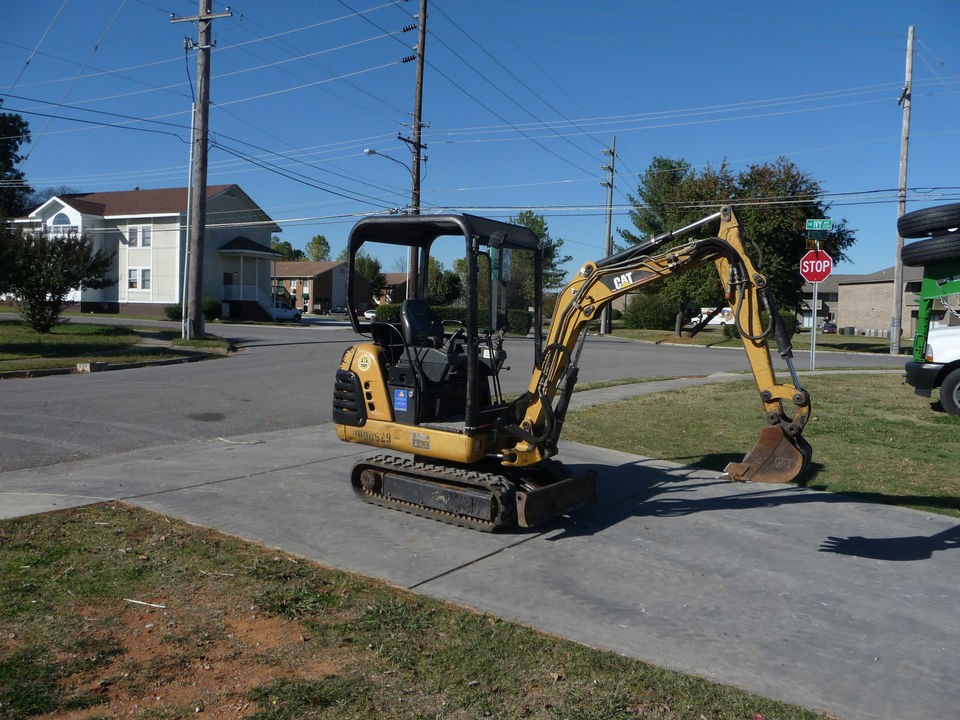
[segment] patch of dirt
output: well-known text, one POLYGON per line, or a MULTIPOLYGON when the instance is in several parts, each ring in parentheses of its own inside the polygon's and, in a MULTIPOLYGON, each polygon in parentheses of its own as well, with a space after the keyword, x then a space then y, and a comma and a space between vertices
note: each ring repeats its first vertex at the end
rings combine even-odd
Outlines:
POLYGON ((224 608, 211 599, 193 599, 187 604, 168 603, 161 609, 130 603, 118 612, 106 613, 101 609, 82 607, 79 612, 89 630, 90 646, 123 647, 95 670, 65 679, 62 689, 73 697, 98 696, 100 702, 82 710, 56 713, 41 717, 60 720, 87 720, 100 717, 123 718, 164 712, 181 718, 188 714, 210 718, 244 718, 261 708, 245 698, 250 690, 278 679, 316 679, 336 674, 340 666, 336 651, 317 646, 297 621, 258 614, 257 608, 224 608))

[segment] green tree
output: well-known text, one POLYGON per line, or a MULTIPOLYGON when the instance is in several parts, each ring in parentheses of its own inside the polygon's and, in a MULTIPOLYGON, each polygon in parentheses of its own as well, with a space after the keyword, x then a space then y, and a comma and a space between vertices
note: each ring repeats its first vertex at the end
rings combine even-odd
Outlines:
MULTIPOLYGON (((717 171, 708 166, 699 176, 686 160, 655 157, 642 177, 636 197, 628 195, 633 207, 628 215, 643 237, 628 230, 620 229, 619 234, 630 245, 638 244, 649 238, 683 226, 702 217, 732 194, 733 179, 724 164, 717 171)), ((659 298, 658 313, 662 315, 663 307, 671 307, 675 330, 679 333, 685 316, 690 307, 715 306, 723 303, 723 287, 712 263, 669 278, 656 289, 659 298)), ((687 242, 690 236, 667 244, 666 247, 687 242)), ((647 296, 640 296, 636 302, 647 303, 647 296)))
MULTIPOLYGON (((370 293, 373 298, 378 297, 386 285, 386 279, 382 271, 382 267, 380 261, 362 250, 355 255, 354 262, 355 271, 364 276, 370 282, 370 293)), ((342 254, 341 260, 346 260, 346 249, 342 254)))
POLYGON ((29 124, 19 115, 14 113, 0 113, 0 215, 9 218, 20 217, 30 210, 29 201, 32 190, 26 183, 23 172, 17 167, 23 158, 19 153, 20 145, 30 142, 29 124))
MULTIPOLYGON (((820 184, 787 159, 781 158, 772 163, 752 164, 738 174, 732 173, 725 163, 716 169, 709 167, 698 173, 686 161, 656 157, 641 178, 636 197, 629 196, 633 206, 630 217, 637 232, 621 228, 619 235, 631 245, 661 233, 683 226, 703 217, 724 204, 732 204, 738 214, 751 258, 768 279, 780 307, 796 311, 800 307, 803 282, 797 271, 797 264, 805 249, 804 218, 827 216, 831 205, 820 200, 820 184)), ((711 264, 666 279, 660 293, 680 312, 689 306, 716 306, 722 303, 723 290, 721 281, 711 264)), ((845 259, 843 251, 856 241, 845 220, 839 220, 822 246, 839 261, 845 259)), ((693 239, 693 234, 663 246, 668 247, 693 239)))
MULTIPOLYGON (((543 215, 535 213, 530 210, 524 210, 514 217, 510 218, 509 222, 526 227, 535 233, 540 240, 543 253, 543 290, 561 289, 567 284, 567 273, 562 266, 571 260, 573 256, 566 254, 561 254, 561 249, 564 243, 563 239, 552 237, 549 231, 548 225, 543 215)), ((532 258, 526 261, 532 266, 532 258)), ((523 253, 515 253, 515 255, 526 255, 523 253)), ((514 263, 514 271, 518 267, 514 263)), ((532 289, 529 295, 533 296, 532 289)))
MULTIPOLYGON (((737 176, 737 200, 732 201, 743 225, 745 236, 758 246, 763 265, 758 268, 771 282, 779 306, 796 312, 801 306, 803 281, 799 274, 799 260, 806 251, 805 219, 830 217, 830 204, 819 199, 822 193, 821 184, 784 157, 774 162, 751 165, 737 176), (780 204, 784 199, 791 202, 780 204)), ((836 263, 847 259, 846 251, 857 241, 845 219, 834 219, 833 228, 821 242, 821 248, 829 252, 836 263)), ((753 257, 756 264, 759 258, 753 257)))
POLYGON ((100 250, 94 250, 93 242, 89 238, 76 236, 54 237, 43 234, 32 234, 9 230, 4 223, 0 228, 0 268, 0 290, 10 292, 15 296, 21 316, 28 325, 38 332, 47 333, 58 323, 66 303, 65 299, 71 290, 82 287, 96 289, 116 284, 116 280, 109 277, 113 264, 114 253, 107 254, 100 250))
POLYGON ((463 288, 460 276, 457 272, 445 269, 442 263, 432 256, 429 259, 429 269, 427 289, 427 301, 432 305, 441 306, 450 305, 460 299, 463 293, 463 288))
POLYGON ((330 245, 324 235, 314 235, 306 244, 306 253, 310 260, 315 261, 330 261, 330 245))
POLYGON ((272 236, 271 241, 271 249, 280 254, 283 261, 302 261, 306 259, 306 255, 303 250, 293 247, 289 241, 283 241, 277 236, 272 236))

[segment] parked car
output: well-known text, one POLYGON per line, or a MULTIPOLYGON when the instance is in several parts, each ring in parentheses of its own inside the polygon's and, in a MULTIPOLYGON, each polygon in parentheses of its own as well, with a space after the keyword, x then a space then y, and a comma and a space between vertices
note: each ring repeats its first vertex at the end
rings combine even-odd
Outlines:
POLYGON ((346 314, 348 309, 344 306, 335 306, 330 309, 329 314, 346 314))
POLYGON ((837 324, 832 321, 826 321, 822 323, 821 329, 824 334, 837 334, 837 324))
POLYGON ((365 319, 372 320, 376 319, 376 309, 367 309, 363 314, 365 319))
POLYGON ((300 322, 301 318, 301 311, 295 308, 291 308, 280 302, 275 302, 270 311, 271 316, 274 321, 285 321, 300 322))

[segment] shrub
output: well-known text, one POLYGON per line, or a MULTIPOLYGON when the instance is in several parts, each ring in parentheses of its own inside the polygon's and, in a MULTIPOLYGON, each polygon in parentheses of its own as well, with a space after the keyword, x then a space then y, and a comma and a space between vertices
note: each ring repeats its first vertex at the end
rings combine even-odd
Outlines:
POLYGON ((738 339, 740 335, 737 329, 735 321, 734 323, 725 324, 722 329, 723 333, 725 339, 738 339))
POLYGON ((779 316, 785 330, 788 338, 793 337, 797 332, 799 328, 799 323, 795 314, 786 310, 779 310, 779 316))
POLYGON ((180 321, 182 318, 182 304, 176 304, 174 305, 168 305, 164 307, 165 316, 172 321, 180 321))
POLYGON ((640 293, 630 298, 623 316, 626 328, 638 328, 668 330, 674 328, 676 317, 676 307, 660 295, 654 294, 640 293))
POLYGON ((510 334, 525 336, 529 333, 532 326, 532 314, 526 310, 508 310, 507 315, 506 332, 510 334))
POLYGON ((221 302, 214 298, 208 296, 204 296, 201 301, 201 311, 206 321, 212 321, 218 318, 222 309, 221 302))

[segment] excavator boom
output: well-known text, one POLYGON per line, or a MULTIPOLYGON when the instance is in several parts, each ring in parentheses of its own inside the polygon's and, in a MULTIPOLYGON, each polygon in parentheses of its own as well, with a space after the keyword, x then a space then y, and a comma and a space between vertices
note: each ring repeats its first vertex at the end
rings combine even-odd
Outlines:
POLYGON ((739 221, 729 205, 711 216, 594 263, 586 263, 559 296, 542 362, 535 368, 526 394, 519 401, 523 408, 522 420, 508 428, 519 440, 504 455, 506 465, 524 466, 537 463, 554 454, 569 395, 576 378, 576 360, 587 324, 615 299, 654 282, 712 261, 721 277, 768 421, 753 449, 738 463, 732 463, 725 469, 729 479, 765 482, 790 482, 807 466, 813 451, 801 435, 810 413, 810 395, 801 388, 792 361, 792 349, 765 278, 753 265, 744 248, 739 221), (794 385, 781 385, 776 379, 767 343, 772 334, 776 338, 779 351, 790 369, 794 385), (664 245, 688 232, 720 219, 718 236, 695 240, 662 250, 664 245), (567 397, 555 402, 560 386, 567 397))

